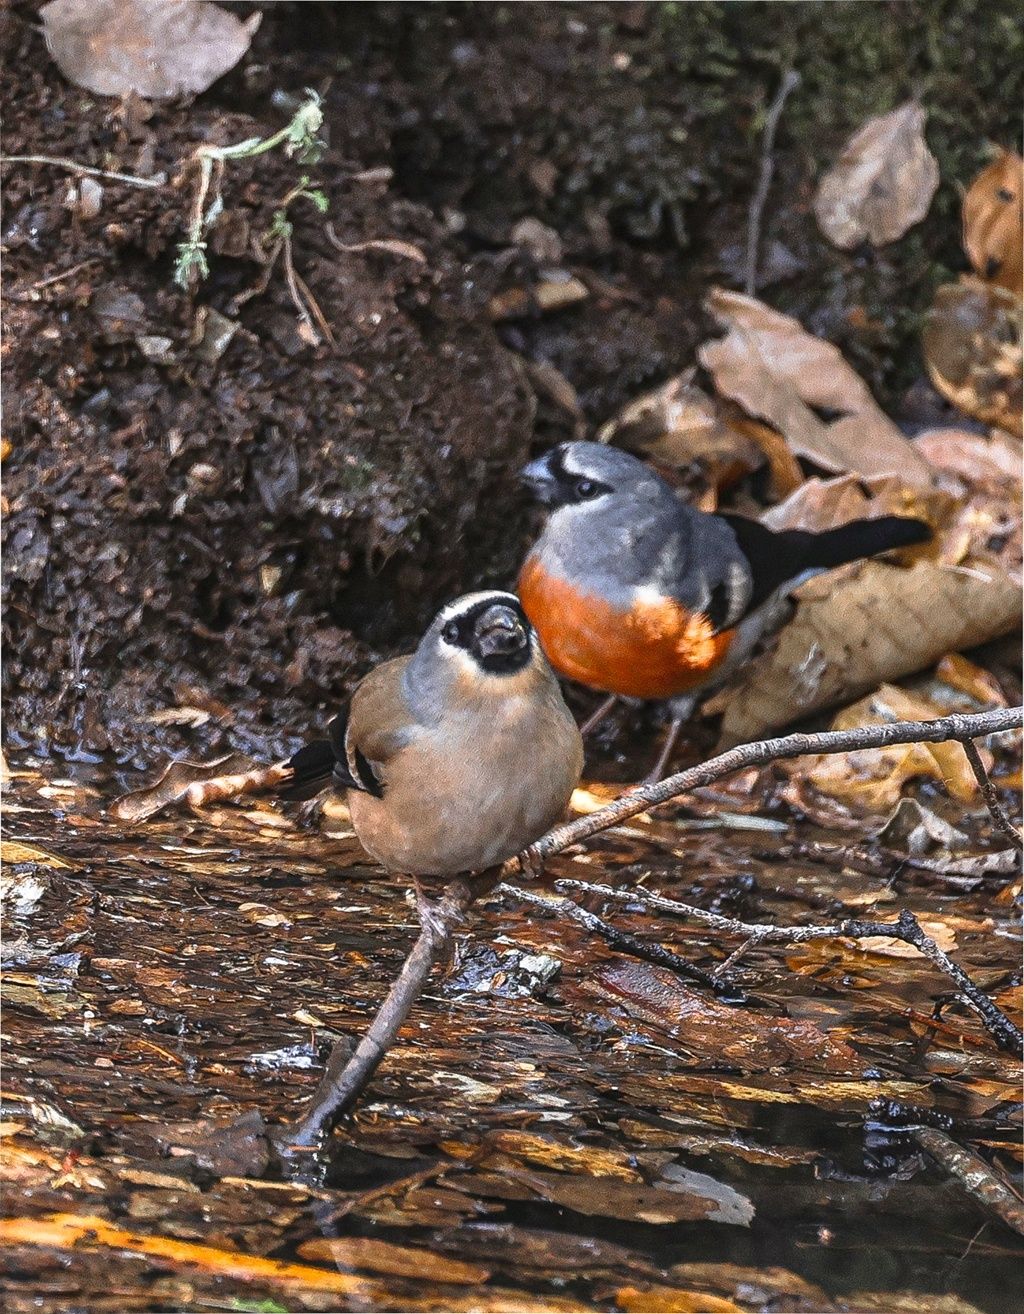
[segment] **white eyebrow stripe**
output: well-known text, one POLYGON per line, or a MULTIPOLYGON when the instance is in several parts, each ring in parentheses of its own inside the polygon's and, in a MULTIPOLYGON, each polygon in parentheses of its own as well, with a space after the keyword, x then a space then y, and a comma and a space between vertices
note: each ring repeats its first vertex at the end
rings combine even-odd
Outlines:
POLYGON ((468 611, 478 606, 485 601, 494 605, 511 605, 518 609, 522 606, 517 596, 507 591, 498 591, 484 590, 466 595, 448 604, 441 610, 440 617, 445 621, 451 620, 463 615, 468 611))

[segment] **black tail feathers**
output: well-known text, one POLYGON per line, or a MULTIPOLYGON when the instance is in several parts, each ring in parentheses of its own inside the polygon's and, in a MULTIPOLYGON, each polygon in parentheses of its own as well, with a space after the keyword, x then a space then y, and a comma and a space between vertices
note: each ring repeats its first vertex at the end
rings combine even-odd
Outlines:
POLYGON ((379 797, 383 797, 383 786, 377 778, 371 765, 357 747, 354 751, 355 767, 350 768, 346 746, 348 711, 347 707, 332 719, 328 726, 329 739, 316 740, 298 750, 288 762, 294 775, 278 790, 278 796, 286 800, 303 801, 311 798, 330 785, 341 790, 355 789, 379 797))
POLYGON ((293 774, 290 780, 283 784, 278 792, 281 798, 293 801, 302 801, 312 798, 331 783, 336 763, 335 751, 329 739, 320 739, 312 742, 297 751, 288 762, 293 774))
POLYGON ((933 534, 927 522, 907 517, 887 516, 856 521, 819 533, 792 532, 799 535, 806 554, 805 568, 830 568, 899 548, 915 545, 929 540, 933 534))
POLYGON ((772 531, 757 522, 734 516, 726 516, 749 563, 753 579, 752 609, 768 598, 778 588, 807 574, 835 567, 892 550, 928 541, 932 535, 930 525, 915 518, 891 516, 853 521, 834 529, 821 532, 797 530, 772 531))

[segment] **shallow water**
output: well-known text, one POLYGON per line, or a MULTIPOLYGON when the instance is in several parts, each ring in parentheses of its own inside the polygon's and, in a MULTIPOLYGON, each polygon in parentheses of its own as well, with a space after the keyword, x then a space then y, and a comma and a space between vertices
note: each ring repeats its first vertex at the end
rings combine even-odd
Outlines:
MULTIPOLYGON (((926 960, 826 942, 752 949, 730 977, 743 1002, 733 1004, 609 948, 577 927, 492 896, 476 909, 446 974, 436 974, 356 1113, 334 1136, 328 1154, 294 1165, 290 1182, 239 1171, 218 1177, 182 1152, 168 1127, 258 1111, 270 1122, 294 1116, 313 1087, 332 1037, 363 1028, 415 937, 415 915, 401 886, 367 864, 354 840, 311 831, 263 801, 126 828, 104 815, 117 786, 101 772, 62 784, 16 762, 6 815, 8 843, 5 866, 15 902, 7 920, 3 1131, 7 1215, 28 1220, 8 1253, 7 1309, 454 1309, 1014 1310, 1021 1241, 903 1135, 867 1126, 870 1100, 883 1096, 963 1119, 996 1119, 988 1128, 956 1131, 1020 1189, 1019 1135, 1012 1122, 1021 1074, 926 960), (267 1257, 297 1266, 269 1271, 267 1257)), ((827 922, 851 915, 890 920, 905 906, 949 938, 949 953, 1010 1010, 1019 1013, 1019 939, 1012 903, 996 901, 1004 876, 965 892, 911 867, 858 870, 807 856, 807 841, 862 842, 795 823, 763 779, 696 808, 718 828, 696 829, 670 808, 553 862, 549 876, 640 885, 750 921, 827 922), (776 819, 776 829, 734 829, 760 816, 776 819)), ((739 946, 698 926, 589 902, 619 928, 663 943, 708 972, 739 946)))

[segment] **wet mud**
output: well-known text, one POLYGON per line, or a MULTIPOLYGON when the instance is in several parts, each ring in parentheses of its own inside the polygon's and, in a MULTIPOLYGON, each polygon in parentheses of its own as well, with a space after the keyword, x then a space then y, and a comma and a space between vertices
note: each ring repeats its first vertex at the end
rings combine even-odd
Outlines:
MULTIPOLYGON (((897 1101, 950 1128, 1019 1190, 1019 1070, 925 960, 846 942, 752 948, 717 997, 668 971, 624 956, 571 924, 492 896, 476 909, 451 963, 435 975, 363 1101, 323 1153, 262 1176, 243 1122, 217 1164, 189 1150, 189 1129, 249 1116, 275 1123, 297 1115, 334 1040, 364 1028, 416 935, 415 913, 401 885, 369 866, 337 813, 315 832, 265 801, 125 829, 107 817, 111 781, 54 779, 16 768, 8 804, 4 1139, 9 1214, 7 1309, 828 1309, 1011 1310, 1022 1242, 872 1102, 897 1101)), ((979 877, 968 891, 901 864, 815 860, 808 840, 836 841, 774 804, 769 775, 734 792, 656 814, 552 863, 547 881, 561 876, 649 887, 747 920, 793 923, 913 911, 1011 1015, 1020 1014, 1018 931, 1004 876, 979 877)), ((707 973, 739 947, 698 927, 590 902, 619 928, 666 945, 707 973)))

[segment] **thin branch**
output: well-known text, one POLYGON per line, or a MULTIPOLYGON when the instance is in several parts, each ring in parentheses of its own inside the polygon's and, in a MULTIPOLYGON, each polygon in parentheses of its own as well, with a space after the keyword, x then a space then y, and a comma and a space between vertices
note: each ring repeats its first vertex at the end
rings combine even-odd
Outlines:
POLYGON ((769 191, 774 171, 774 142, 779 120, 788 95, 800 84, 800 74, 790 68, 784 75, 780 86, 767 114, 763 131, 759 181, 749 208, 744 288, 747 296, 753 296, 756 289, 756 277, 762 215, 769 191))
POLYGON ((943 1131, 932 1127, 916 1127, 910 1133, 920 1146, 962 1186, 964 1190, 988 1212, 994 1215, 1007 1226, 1018 1233, 1024 1235, 1024 1201, 995 1173, 993 1169, 980 1155, 955 1141, 943 1131))
POLYGON ((897 722, 842 731, 790 735, 739 746, 652 785, 645 785, 596 811, 550 831, 522 854, 528 869, 537 870, 546 859, 645 810, 712 783, 743 768, 806 755, 845 752, 906 743, 963 742, 978 737, 1019 729, 1024 725, 1024 707, 1015 707, 971 715, 958 714, 927 721, 897 722))
POLYGON ((305 1112, 296 1123, 287 1125, 274 1135, 275 1145, 283 1155, 293 1148, 307 1148, 316 1145, 358 1098, 388 1051, 422 991, 431 970, 447 949, 455 931, 464 921, 466 912, 483 890, 478 880, 458 878, 448 884, 439 898, 431 903, 421 902, 421 931, 397 978, 369 1028, 349 1058, 349 1041, 338 1042, 328 1061, 327 1068, 305 1112))
POLYGON ((1024 850, 1024 842, 1019 831, 1010 820, 1000 803, 997 792, 986 770, 976 746, 972 740, 965 740, 963 747, 990 813, 997 827, 1011 842, 1019 850, 1024 850))
MULTIPOLYGON (((530 892, 514 885, 502 883, 496 892, 559 916, 564 916, 603 938, 613 947, 640 959, 662 966, 698 982, 716 993, 723 993, 723 984, 676 954, 655 942, 642 940, 613 926, 567 897, 552 898, 530 892)), ((730 998, 735 993, 729 990, 730 998)))
POLYGON ((979 1016, 999 1046, 1019 1056, 1024 1056, 1024 1037, 1016 1026, 943 950, 923 930, 912 912, 903 909, 895 923, 846 919, 833 925, 792 927, 747 923, 632 887, 619 889, 605 885, 568 879, 555 882, 557 890, 594 895, 617 902, 638 905, 646 911, 657 911, 701 921, 723 933, 741 936, 760 944, 773 943, 791 944, 820 939, 889 937, 911 945, 954 982, 958 992, 979 1016))
POLYGON ((42 155, 0 155, 0 164, 13 163, 31 163, 51 166, 77 173, 125 183, 134 186, 152 189, 159 189, 167 185, 167 176, 162 173, 149 178, 84 165, 66 157, 54 157, 42 155))

